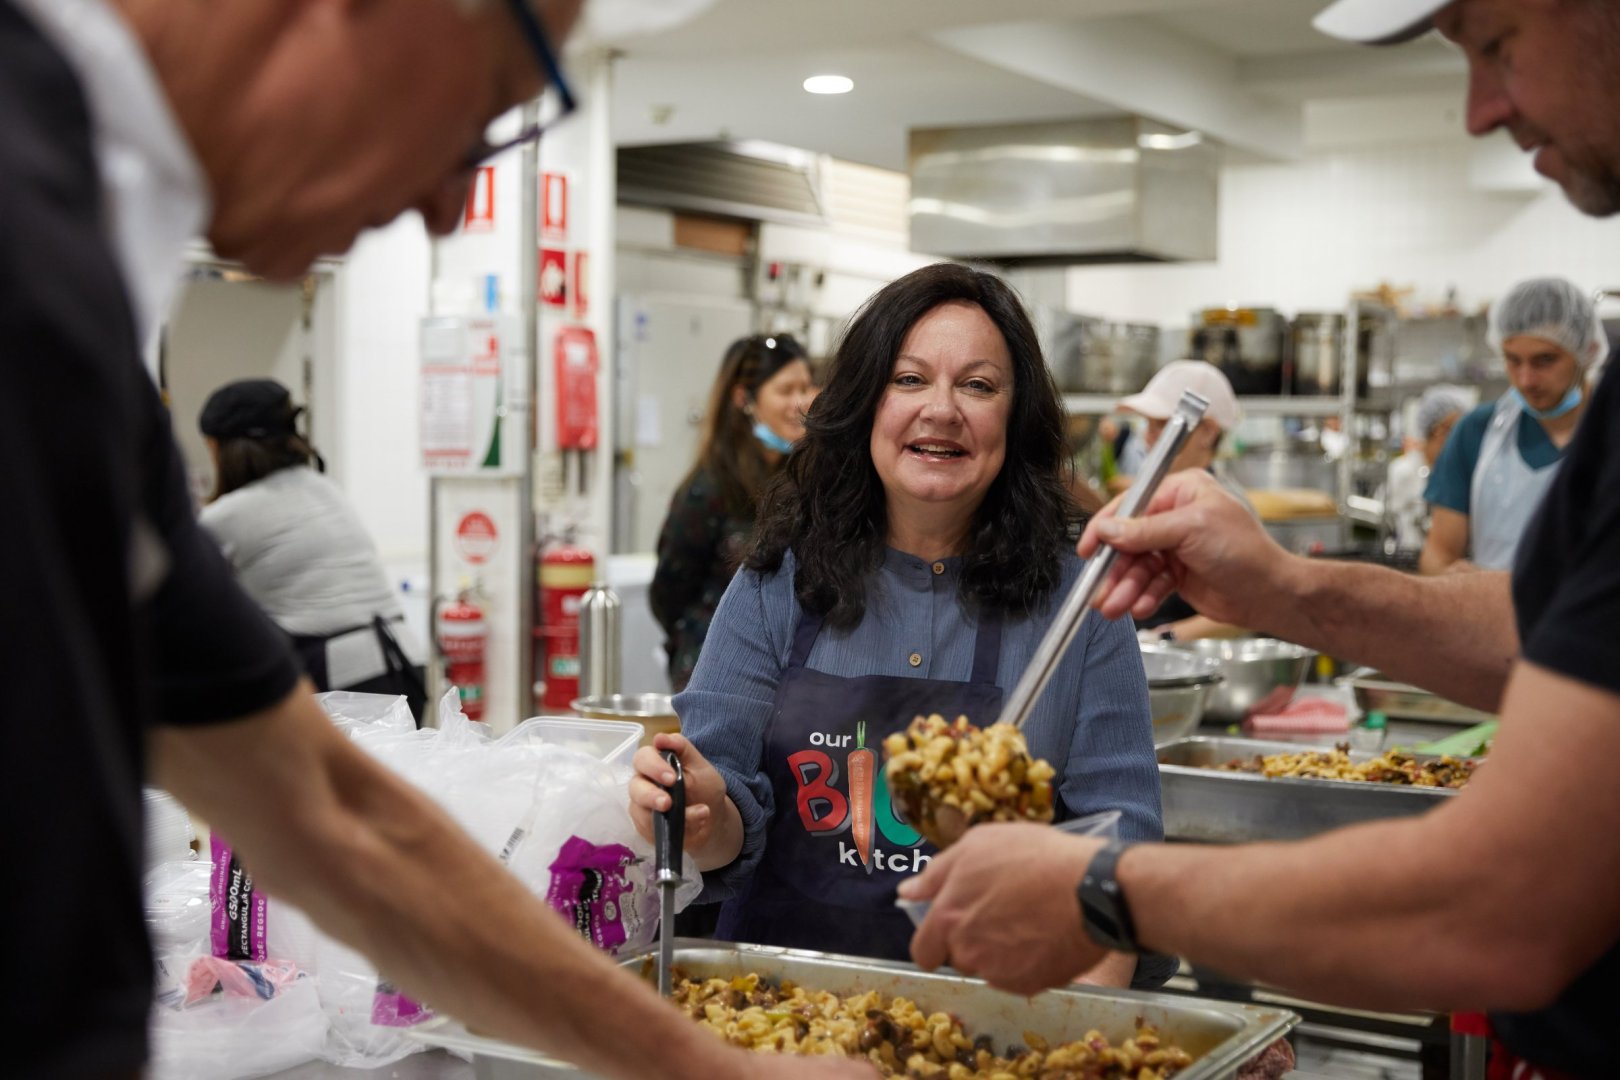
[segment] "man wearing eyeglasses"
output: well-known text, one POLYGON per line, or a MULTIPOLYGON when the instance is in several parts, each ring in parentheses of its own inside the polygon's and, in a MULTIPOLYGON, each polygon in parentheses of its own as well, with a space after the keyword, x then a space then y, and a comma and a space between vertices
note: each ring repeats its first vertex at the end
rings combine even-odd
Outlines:
MULTIPOLYGON (((1107 508, 1087 527, 1082 555, 1107 541, 1123 554, 1099 605, 1107 616, 1150 613, 1173 588, 1203 613, 1369 663, 1393 676, 1502 715, 1492 753, 1463 791, 1423 817, 1361 825, 1293 844, 1108 848, 1041 829, 993 826, 971 832, 911 884, 911 895, 935 900, 912 952, 927 967, 945 960, 1024 993, 1069 978, 1115 948, 1180 953, 1215 970, 1357 1008, 1489 1009, 1495 1041, 1491 1076, 1524 1080, 1620 1076, 1614 1008, 1620 977, 1620 787, 1612 778, 1620 743, 1620 378, 1601 379, 1560 476, 1537 511, 1512 575, 1486 572, 1417 579, 1377 566, 1295 558, 1269 540, 1239 504, 1202 476, 1172 476, 1139 521, 1120 521, 1107 508)), ((1320 29, 1351 41, 1394 44, 1435 28, 1460 48, 1469 65, 1467 127, 1476 136, 1504 128, 1581 211, 1598 216, 1620 215, 1620 4, 1612 0, 1336 0, 1317 18, 1320 29)))
POLYGON ((480 139, 489 120, 549 85, 569 104, 553 50, 579 14, 575 0, 0 0, 0 499, 12 522, 0 537, 0 738, 4 738, 0 855, 14 876, 0 895, 0 1023, 8 1078, 135 1077, 143 1066, 152 974, 141 909, 141 784, 147 770, 238 847, 267 890, 306 909, 328 932, 366 952, 401 989, 508 1039, 551 1050, 604 1077, 871 1076, 856 1063, 760 1058, 725 1046, 595 951, 410 786, 364 757, 326 721, 276 629, 247 600, 192 518, 179 457, 137 347, 168 302, 185 242, 202 232, 219 253, 275 279, 300 276, 318 255, 346 251, 361 231, 415 208, 436 233, 454 227, 472 165, 496 150, 480 139))

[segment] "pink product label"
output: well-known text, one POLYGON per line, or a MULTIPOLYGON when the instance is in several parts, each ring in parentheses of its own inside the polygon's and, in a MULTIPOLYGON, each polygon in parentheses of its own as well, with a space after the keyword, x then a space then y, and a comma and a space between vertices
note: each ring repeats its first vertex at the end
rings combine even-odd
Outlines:
POLYGON ((371 1018, 371 1024, 388 1027, 410 1027, 434 1017, 432 1011, 402 993, 385 980, 380 979, 374 997, 371 1018))
POLYGON ((617 844, 598 846, 578 837, 572 837, 562 845, 556 860, 549 867, 552 878, 546 897, 551 906, 572 922, 581 935, 607 953, 615 953, 627 941, 626 918, 634 915, 634 886, 629 880, 627 871, 638 859, 627 846, 617 844))
POLYGON ((213 955, 229 959, 262 961, 266 959, 266 898, 255 889, 251 875, 234 855, 230 845, 216 833, 211 835, 212 874, 210 888, 211 915, 211 950, 213 955))

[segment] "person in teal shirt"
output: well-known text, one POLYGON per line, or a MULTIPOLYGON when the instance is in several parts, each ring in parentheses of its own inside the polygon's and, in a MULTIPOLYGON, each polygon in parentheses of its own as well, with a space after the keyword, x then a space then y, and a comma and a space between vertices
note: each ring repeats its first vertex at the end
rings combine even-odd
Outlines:
POLYGON ((1511 569, 1521 535, 1558 471, 1589 394, 1586 377, 1593 363, 1607 351, 1607 340, 1590 298, 1571 282, 1558 278, 1537 278, 1520 283, 1491 308, 1489 338, 1501 354, 1512 389, 1495 402, 1480 406, 1459 421, 1434 467, 1425 494, 1433 517, 1420 560, 1421 572, 1434 575, 1464 565, 1487 569, 1511 569))

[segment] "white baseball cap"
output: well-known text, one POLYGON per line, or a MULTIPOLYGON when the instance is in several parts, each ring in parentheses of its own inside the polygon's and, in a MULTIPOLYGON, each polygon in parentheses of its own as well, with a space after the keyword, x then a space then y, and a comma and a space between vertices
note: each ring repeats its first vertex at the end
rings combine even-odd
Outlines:
POLYGON ((1396 44, 1418 37, 1432 29, 1434 15, 1454 0, 1338 0, 1315 16, 1313 24, 1318 30, 1330 36, 1354 43, 1372 45, 1396 44))
POLYGON ((1185 391, 1193 391, 1210 401, 1205 417, 1214 421, 1223 431, 1230 431, 1242 420, 1242 412, 1229 381, 1219 369, 1205 361, 1175 360, 1158 371, 1141 392, 1122 399, 1119 408, 1135 412, 1151 419, 1166 420, 1170 418, 1185 391))

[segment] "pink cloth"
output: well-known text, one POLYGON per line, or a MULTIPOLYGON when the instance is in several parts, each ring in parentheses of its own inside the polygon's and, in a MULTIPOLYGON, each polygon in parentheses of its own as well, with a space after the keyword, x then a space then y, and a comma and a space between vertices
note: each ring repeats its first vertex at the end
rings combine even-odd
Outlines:
POLYGON ((273 998, 281 990, 301 976, 301 972, 294 964, 284 961, 235 961, 210 956, 197 959, 188 970, 184 988, 184 1005, 190 1005, 216 994, 265 999, 273 998))
POLYGON ((1285 708, 1277 712, 1252 714, 1245 722, 1245 727, 1250 734, 1329 734, 1347 732, 1350 726, 1348 712, 1342 704, 1318 698, 1296 699, 1285 708))

